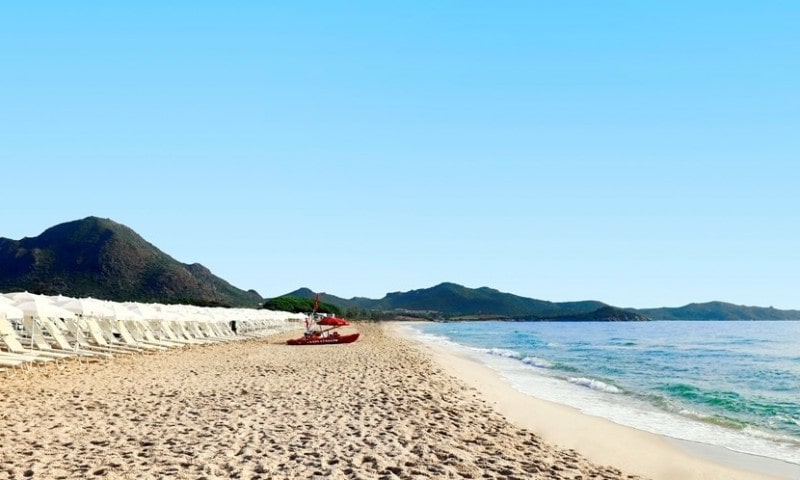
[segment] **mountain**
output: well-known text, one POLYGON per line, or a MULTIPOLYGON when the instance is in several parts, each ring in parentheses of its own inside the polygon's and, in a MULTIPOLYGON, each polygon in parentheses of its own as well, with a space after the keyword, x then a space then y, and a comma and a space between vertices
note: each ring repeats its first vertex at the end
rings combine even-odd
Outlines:
MULTIPOLYGON (((327 294, 321 294, 321 300, 339 307, 345 310, 354 308, 399 313, 418 313, 433 317, 485 319, 491 318, 522 319, 539 319, 588 314, 606 306, 598 301, 564 302, 558 303, 522 297, 485 287, 474 289, 453 283, 442 283, 431 288, 389 293, 381 299, 373 300, 361 297, 346 299, 327 294)), ((285 295, 311 298, 316 294, 309 289, 302 288, 285 295)))
POLYGON ((552 317, 585 313, 591 312, 606 305, 600 302, 593 301, 557 303, 523 297, 485 287, 475 289, 469 288, 453 283, 442 283, 431 288, 400 292, 389 293, 379 302, 385 309, 402 310, 427 310, 438 311, 450 316, 477 315, 494 315, 510 317, 552 317))
MULTIPOLYGON (((14 240, 0 237, 0 291, 29 291, 38 293, 93 297, 113 300, 257 307, 265 301, 257 292, 241 290, 215 275, 201 264, 182 264, 146 241, 130 228, 108 219, 88 217, 51 227, 37 237, 14 240)), ((453 283, 442 283, 433 287, 401 292, 388 293, 380 300, 358 297, 347 299, 321 293, 321 301, 341 308, 346 313, 363 315, 382 312, 391 316, 455 319, 563 320, 578 321, 640 321, 647 318, 657 320, 800 320, 800 311, 736 305, 722 302, 694 303, 679 308, 619 309, 597 301, 553 302, 523 297, 484 287, 474 289, 453 283)), ((286 295, 313 299, 316 293, 304 287, 286 295)))
POLYGON ((656 320, 800 320, 800 310, 781 310, 770 307, 757 307, 736 305, 729 303, 715 301, 704 303, 692 303, 678 308, 655 308, 630 310, 656 320))
MULTIPOLYGON (((695 303, 677 308, 625 309, 610 306, 597 301, 561 302, 551 302, 522 297, 485 287, 474 289, 451 283, 443 283, 430 288, 390 293, 378 300, 361 297, 346 299, 328 294, 321 294, 322 301, 335 305, 345 311, 356 312, 366 310, 379 311, 398 316, 470 320, 504 319, 511 320, 590 321, 696 320, 800 320, 800 311, 769 308, 742 306, 721 302, 695 303)), ((315 293, 306 287, 286 295, 314 298, 315 293)))
POLYGON ((130 228, 108 219, 89 217, 79 220, 65 223, 49 228, 37 237, 14 240, 0 238, 0 291, 28 291, 53 295, 88 296, 110 300, 233 306, 258 306, 263 300, 257 292, 240 290, 215 275, 203 265, 180 263, 145 240, 130 228))
POLYGON ((604 306, 594 311, 586 313, 570 315, 566 315, 544 319, 551 321, 592 321, 611 322, 634 321, 651 321, 648 317, 638 313, 611 306, 604 306))

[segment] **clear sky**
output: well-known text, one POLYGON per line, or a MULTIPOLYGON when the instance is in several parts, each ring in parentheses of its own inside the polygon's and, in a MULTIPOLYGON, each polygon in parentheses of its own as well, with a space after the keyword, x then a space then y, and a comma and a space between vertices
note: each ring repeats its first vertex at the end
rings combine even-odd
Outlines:
POLYGON ((379 298, 388 292, 430 287, 445 280, 553 301, 596 299, 620 306, 651 307, 714 300, 782 308, 800 307, 800 1, 583 1, 223 2, 189 1, 86 2, 8 2, 0 6, 0 236, 16 239, 38 235, 51 225, 95 215, 123 223, 181 262, 199 262, 238 287, 273 297, 304 286, 336 295, 379 298))

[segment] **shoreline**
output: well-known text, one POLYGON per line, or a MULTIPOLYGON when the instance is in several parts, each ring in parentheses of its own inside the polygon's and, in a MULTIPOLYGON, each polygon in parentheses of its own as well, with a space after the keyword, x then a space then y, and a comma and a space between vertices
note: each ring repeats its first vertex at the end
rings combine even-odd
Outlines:
POLYGON ((8 406, 0 411, 0 480, 17 478, 190 479, 222 480, 230 478, 271 479, 326 478, 337 480, 427 479, 439 478, 571 480, 720 479, 754 480, 765 476, 743 476, 733 469, 710 468, 706 477, 687 475, 686 468, 702 463, 697 459, 670 466, 670 475, 640 475, 638 463, 621 461, 621 454, 635 452, 638 460, 656 465, 665 448, 679 449, 658 436, 655 443, 640 442, 643 433, 518 393, 493 372, 471 360, 429 348, 389 323, 356 323, 352 326, 362 334, 358 341, 343 345, 288 346, 285 340, 299 336, 299 331, 233 342, 196 346, 158 353, 117 356, 98 362, 68 362, 62 365, 45 365, 1 379, 0 394, 8 406), (619 449, 615 456, 602 456, 602 447, 619 449), (507 410, 503 402, 518 406, 507 410))
POLYGON ((300 332, 290 332, 264 338, 200 346, 145 355, 120 356, 101 362, 44 366, 0 381, 0 395, 8 406, 0 412, 0 479, 39 478, 158 479, 162 478, 219 480, 232 478, 267 479, 327 478, 335 480, 425 480, 433 478, 573 480, 578 479, 645 480, 617 468, 592 462, 578 452, 554 446, 532 432, 512 424, 463 382, 438 365, 430 354, 409 339, 378 323, 352 324, 363 335, 353 344, 337 345, 288 346, 285 342, 300 332))
POLYGON ((800 479, 800 466, 779 460, 736 452, 717 446, 682 440, 654 434, 585 414, 575 408, 540 399, 517 390, 495 370, 475 359, 443 346, 425 342, 405 333, 403 329, 411 324, 404 322, 392 322, 389 327, 395 334, 408 338, 430 355, 445 371, 476 389, 494 408, 512 423, 532 431, 548 442, 562 448, 575 449, 592 462, 612 465, 625 471, 659 480, 709 480, 716 479, 743 480, 800 479))

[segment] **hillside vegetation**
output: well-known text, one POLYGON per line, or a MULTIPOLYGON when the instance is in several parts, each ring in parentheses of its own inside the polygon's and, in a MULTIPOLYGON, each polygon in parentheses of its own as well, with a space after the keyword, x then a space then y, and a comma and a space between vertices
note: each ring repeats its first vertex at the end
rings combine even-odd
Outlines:
POLYGON ((57 225, 48 229, 37 237, 14 240, 0 238, 0 291, 26 291, 51 295, 84 296, 120 301, 133 301, 209 305, 258 307, 263 300, 257 292, 241 290, 216 276, 201 264, 182 264, 146 241, 130 228, 108 219, 89 217, 84 219, 57 225))
POLYGON ((781 310, 770 307, 761 307, 743 306, 717 301, 704 303, 694 303, 675 308, 659 308, 634 310, 637 312, 657 320, 800 320, 800 310, 781 310))
MULTIPOLYGON (((109 219, 88 217, 51 227, 38 236, 19 240, 0 238, 0 291, 27 291, 52 295, 58 294, 114 300, 225 306, 261 307, 294 312, 311 312, 316 293, 305 287, 266 301, 254 290, 245 291, 216 276, 200 263, 187 264, 181 263, 149 243, 131 229, 109 219)), ((524 297, 486 287, 470 288, 454 283, 445 282, 429 288, 387 293, 381 300, 358 297, 348 299, 321 293, 322 311, 360 319, 411 318, 442 320, 487 320, 491 319, 545 321, 618 321, 669 320, 800 320, 800 311, 742 306, 721 302, 695 303, 676 308, 622 309, 597 301, 553 302, 524 297)))
MULTIPOLYGON (((287 295, 267 300, 263 305, 263 308, 271 310, 282 311, 296 313, 311 313, 314 309, 314 299, 300 297, 296 296, 287 295)), ((342 310, 335 305, 324 302, 320 302, 318 312, 325 313, 334 314, 338 316, 342 316, 342 310)))
MULTIPOLYGON (((446 282, 427 289, 388 293, 383 299, 375 300, 360 297, 348 300, 324 293, 320 298, 343 309, 346 315, 357 318, 368 316, 386 318, 399 316, 413 318, 479 320, 493 319, 540 320, 570 316, 588 315, 608 306, 600 302, 590 301, 556 303, 522 297, 485 287, 474 289, 453 283, 446 282)), ((316 294, 307 288, 301 288, 286 295, 298 297, 313 298, 316 294)))

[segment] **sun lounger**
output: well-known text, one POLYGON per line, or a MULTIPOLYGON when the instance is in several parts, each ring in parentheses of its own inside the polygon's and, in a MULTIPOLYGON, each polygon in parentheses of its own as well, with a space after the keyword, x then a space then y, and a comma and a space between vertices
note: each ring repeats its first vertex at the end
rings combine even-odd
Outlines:
POLYGON ((208 322, 200 321, 188 321, 189 325, 190 331, 193 331, 203 339, 205 340, 209 340, 213 342, 221 342, 229 340, 219 336, 214 332, 210 329, 210 325, 208 322))
POLYGON ((95 352, 83 349, 76 343, 74 345, 69 342, 60 328, 51 319, 44 317, 39 318, 39 322, 49 334, 58 349, 67 352, 71 351, 80 356, 87 357, 92 357, 96 356, 105 357, 109 357, 110 354, 99 352, 95 352))
POLYGON ((86 327, 90 337, 97 345, 104 346, 108 346, 111 348, 118 349, 135 353, 145 351, 145 349, 128 345, 126 343, 118 341, 110 327, 110 322, 107 322, 109 326, 108 330, 104 329, 99 319, 87 317, 80 319, 86 327))
POLYGON ((78 354, 72 351, 66 351, 57 349, 52 346, 43 335, 41 327, 37 325, 33 318, 29 317, 25 317, 23 320, 23 325, 28 335, 29 335, 32 346, 40 351, 45 352, 49 355, 59 358, 75 358, 79 356, 78 354))
POLYGON ((136 341, 123 324, 121 329, 117 327, 121 322, 117 320, 104 319, 97 319, 96 322, 101 329, 104 335, 112 346, 121 346, 125 348, 132 349, 145 353, 153 353, 157 350, 144 345, 138 345, 136 341))
POLYGON ((132 333, 123 320, 112 320, 113 325, 119 334, 124 343, 128 345, 153 351, 165 351, 167 348, 163 346, 154 345, 139 341, 132 333))
POLYGON ((186 322, 177 320, 175 320, 168 323, 169 326, 176 334, 185 339, 203 344, 210 343, 214 343, 194 334, 189 331, 186 327, 186 322))
POLYGON ((207 342, 218 343, 223 341, 223 339, 218 338, 207 335, 200 325, 202 322, 191 320, 184 322, 185 328, 190 334, 196 338, 207 342))
POLYGON ((150 328, 156 336, 162 340, 164 340, 185 345, 198 345, 206 342, 191 340, 184 338, 180 338, 169 326, 168 322, 160 320, 151 320, 149 323, 150 328))
MULTIPOLYGON (((104 318, 96 318, 98 319, 86 318, 85 320, 89 327, 90 332, 94 331, 95 327, 100 330, 102 337, 113 347, 143 353, 151 353, 154 351, 145 347, 136 345, 136 342, 127 330, 125 330, 126 335, 123 335, 116 326, 117 321, 104 318)), ((97 335, 96 331, 91 335, 97 335)))
POLYGON ((39 363, 54 361, 59 359, 59 357, 48 356, 46 352, 37 352, 33 350, 25 348, 13 327, 6 317, 0 316, 0 343, 9 352, 2 352, 4 356, 32 362, 41 362, 39 363))
POLYGON ((81 349, 109 354, 125 354, 138 353, 140 350, 129 349, 113 346, 107 342, 101 334, 96 337, 93 336, 90 328, 83 318, 78 318, 74 319, 66 319, 65 323, 69 332, 70 332, 81 349))
POLYGON ((146 340, 153 342, 157 342, 175 348, 183 347, 188 344, 185 342, 174 341, 168 338, 162 338, 153 326, 153 324, 159 324, 162 322, 157 320, 149 322, 145 321, 140 323, 140 330, 143 334, 146 340))
POLYGON ((24 365, 30 363, 30 361, 17 358, 0 354, 0 366, 5 367, 15 367, 24 365))

